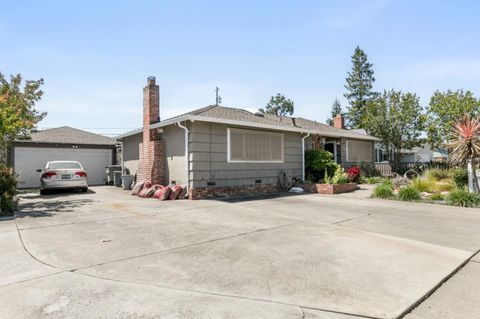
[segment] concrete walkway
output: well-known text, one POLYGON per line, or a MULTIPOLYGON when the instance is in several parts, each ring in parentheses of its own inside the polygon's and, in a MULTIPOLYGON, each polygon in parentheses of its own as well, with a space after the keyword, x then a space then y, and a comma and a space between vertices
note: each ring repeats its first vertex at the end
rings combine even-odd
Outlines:
POLYGON ((480 257, 475 255, 480 247, 480 210, 369 199, 367 190, 336 196, 308 195, 228 202, 222 201, 189 201, 161 202, 151 199, 138 199, 113 187, 94 187, 92 193, 64 193, 42 197, 36 194, 22 195, 21 210, 14 220, 0 220, 1 257, 0 270, 0 308, 5 318, 323 318, 343 319, 366 318, 476 318, 480 311, 480 257))

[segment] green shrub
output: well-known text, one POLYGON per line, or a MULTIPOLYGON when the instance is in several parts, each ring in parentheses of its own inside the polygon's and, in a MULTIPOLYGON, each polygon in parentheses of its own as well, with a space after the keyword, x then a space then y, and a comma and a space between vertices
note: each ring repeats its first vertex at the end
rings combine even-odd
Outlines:
POLYGON ((439 193, 435 193, 433 194, 428 198, 434 201, 441 201, 445 199, 444 195, 443 195, 439 193))
POLYGON ((339 166, 338 167, 333 176, 334 177, 330 177, 326 175, 328 174, 325 172, 324 183, 329 184, 344 184, 348 183, 348 174, 344 172, 344 169, 339 166))
POLYGON ((447 179, 438 180, 434 179, 432 177, 430 178, 418 178, 413 180, 411 184, 414 187, 421 192, 437 193, 439 192, 450 191, 454 189, 455 187, 452 182, 451 180, 447 179))
POLYGON ((307 179, 317 182, 325 173, 329 176, 332 176, 336 170, 340 165, 336 164, 333 158, 333 154, 327 151, 321 150, 306 150, 305 153, 305 168, 307 179))
POLYGON ((17 180, 12 168, 3 166, 0 166, 0 216, 5 215, 12 215, 14 207, 14 197, 16 194, 17 180))
POLYGON ((368 177, 367 179, 367 183, 370 184, 375 184, 380 183, 384 180, 380 177, 368 177))
POLYGON ((431 191, 433 188, 432 183, 435 183, 431 181, 423 178, 417 178, 412 181, 411 186, 418 190, 420 192, 433 192, 431 191))
POLYGON ((386 185, 393 189, 393 184, 392 179, 383 179, 381 182, 382 185, 386 185))
POLYGON ((377 198, 381 198, 386 199, 395 197, 394 196, 393 189, 390 183, 381 183, 374 188, 373 192, 373 196, 377 198))
POLYGON ((466 169, 460 168, 456 168, 451 170, 450 174, 453 180, 457 187, 461 189, 466 187, 468 184, 468 173, 466 169))
POLYGON ((368 179, 366 177, 362 176, 360 176, 359 180, 359 184, 366 184, 368 183, 368 179))
POLYGON ((476 206, 480 204, 480 199, 479 195, 475 193, 471 193, 463 189, 457 189, 459 190, 452 191, 448 196, 448 200, 450 204, 457 206, 467 207, 471 207, 476 206))
POLYGON ((431 168, 433 169, 428 169, 424 174, 426 179, 431 180, 439 181, 442 180, 447 179, 450 177, 450 173, 448 170, 436 168, 431 168))
POLYGON ((403 201, 411 201, 418 200, 421 198, 419 190, 412 186, 404 186, 406 187, 402 187, 399 191, 399 199, 403 201))
POLYGON ((381 175, 380 171, 377 169, 373 163, 360 163, 360 168, 362 172, 362 175, 366 177, 376 177, 381 175))

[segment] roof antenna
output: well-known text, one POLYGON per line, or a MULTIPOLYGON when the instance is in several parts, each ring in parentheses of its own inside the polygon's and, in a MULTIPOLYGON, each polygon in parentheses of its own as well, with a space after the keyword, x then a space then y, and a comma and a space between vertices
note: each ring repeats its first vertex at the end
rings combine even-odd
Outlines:
POLYGON ((214 105, 219 106, 222 102, 222 98, 219 94, 219 89, 217 86, 215 90, 216 94, 216 104, 214 105))

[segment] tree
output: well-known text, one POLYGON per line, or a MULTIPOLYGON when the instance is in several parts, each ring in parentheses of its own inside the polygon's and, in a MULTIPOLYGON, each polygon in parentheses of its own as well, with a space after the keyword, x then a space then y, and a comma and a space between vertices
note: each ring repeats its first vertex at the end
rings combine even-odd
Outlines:
POLYGON ((35 81, 26 80, 22 89, 22 77, 19 73, 8 80, 0 72, 0 164, 5 164, 6 160, 6 152, 11 143, 16 139, 27 139, 32 131, 36 128, 37 123, 47 115, 38 111, 34 108, 36 102, 40 100, 43 94, 40 88, 43 83, 43 79, 35 81))
POLYGON ((363 128, 362 122, 363 112, 366 105, 369 100, 374 98, 379 94, 373 91, 373 84, 375 80, 374 76, 374 72, 372 68, 372 64, 368 62, 367 56, 365 52, 357 46, 351 58, 352 65, 352 70, 348 74, 345 87, 347 91, 344 95, 350 105, 347 109, 348 111, 347 126, 351 128, 363 128))
POLYGON ((336 97, 332 105, 331 113, 331 117, 327 118, 326 123, 331 126, 333 126, 333 118, 339 114, 343 116, 347 115, 343 111, 342 107, 340 103, 336 97))
POLYGON ((478 117, 480 114, 480 100, 475 98, 472 92, 460 90, 454 91, 449 90, 445 92, 436 91, 431 98, 429 103, 427 125, 427 138, 434 149, 441 149, 446 147, 448 143, 448 139, 454 124, 464 116, 464 114, 468 114, 472 117, 478 117))
POLYGON ((259 110, 264 113, 272 114, 278 116, 292 115, 294 111, 294 102, 289 99, 285 98, 285 96, 279 93, 275 96, 272 96, 270 100, 265 109, 263 109, 259 110))
POLYGON ((373 100, 368 101, 365 109, 364 120, 365 128, 368 133, 381 139, 384 146, 389 150, 393 150, 393 162, 398 165, 402 149, 411 149, 422 144, 423 140, 421 136, 425 126, 425 116, 422 112, 423 110, 419 103, 419 98, 414 93, 403 93, 399 91, 392 90, 386 91, 373 100))
POLYGON ((468 175, 468 186, 470 192, 478 192, 478 184, 474 164, 480 154, 480 121, 476 119, 472 119, 468 113, 459 120, 454 123, 451 130, 450 141, 448 145, 448 148, 450 152, 449 157, 449 162, 454 165, 467 165, 468 175))

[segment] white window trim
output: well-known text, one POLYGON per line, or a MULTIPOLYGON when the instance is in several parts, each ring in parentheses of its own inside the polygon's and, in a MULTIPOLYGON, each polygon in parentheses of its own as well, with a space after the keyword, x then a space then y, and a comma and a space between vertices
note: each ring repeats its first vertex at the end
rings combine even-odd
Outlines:
POLYGON ((280 133, 267 131, 255 130, 240 129, 234 128, 227 128, 227 162, 230 163, 284 163, 284 133, 280 133), (258 160, 254 161, 250 160, 231 160, 231 131, 244 132, 253 132, 257 134, 272 135, 276 135, 281 137, 281 145, 282 143, 281 152, 281 160, 264 160, 266 161, 258 160))

